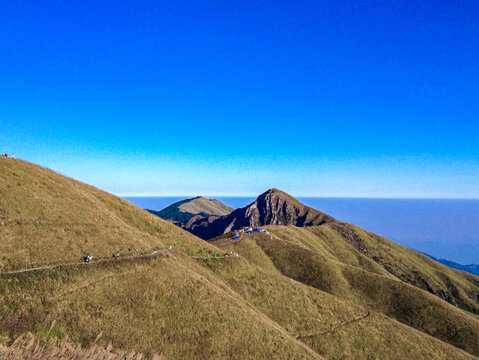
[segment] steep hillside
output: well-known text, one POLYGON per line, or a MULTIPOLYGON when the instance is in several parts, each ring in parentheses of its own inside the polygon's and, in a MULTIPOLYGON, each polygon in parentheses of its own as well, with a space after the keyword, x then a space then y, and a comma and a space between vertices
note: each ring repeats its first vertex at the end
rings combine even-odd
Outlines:
POLYGON ((121 256, 147 254, 155 250, 172 246, 187 251, 196 251, 210 247, 195 237, 122 199, 39 166, 20 160, 0 157, 0 250, 0 270, 23 268, 81 260, 84 255, 91 254, 95 259, 110 258, 119 251, 121 256))
POLYGON ((356 267, 379 275, 383 275, 397 279, 426 291, 447 302, 475 314, 479 314, 479 278, 471 274, 456 270, 436 262, 420 253, 400 245, 375 234, 368 232, 350 224, 336 222, 319 226, 303 228, 272 226, 266 227, 276 238, 282 240, 285 244, 298 246, 312 252, 317 257, 324 258, 328 260, 332 257, 345 264, 356 267))
MULTIPOLYGON (((311 228, 298 228, 278 226, 265 227, 273 236, 260 233, 250 234, 243 234, 240 240, 233 240, 225 235, 211 242, 215 245, 241 254, 252 263, 270 271, 275 269, 285 276, 323 291, 349 302, 366 308, 376 313, 380 313, 475 354, 479 354, 479 317, 456 307, 427 292, 402 281, 375 262, 370 260, 349 244, 339 242, 338 247, 331 247, 335 240, 329 237, 330 241, 317 237, 311 228)), ((478 292, 477 286, 469 284, 469 290, 478 292)), ((330 223, 316 228, 325 228, 328 232, 330 223)))
POLYGON ((336 221, 332 217, 312 208, 306 206, 302 204, 296 199, 289 195, 277 189, 271 189, 260 195, 253 203, 245 207, 235 210, 231 214, 217 218, 204 219, 200 219, 188 224, 185 228, 194 234, 204 239, 210 239, 226 232, 244 227, 260 226, 265 225, 280 225, 311 226, 336 221))
POLYGON ((347 254, 347 258, 341 258, 341 261, 346 261, 348 265, 362 265, 368 271, 400 279, 405 282, 427 291, 456 306, 479 315, 479 297, 478 278, 452 269, 435 262, 420 253, 402 246, 377 235, 350 224, 340 222, 327 215, 303 205, 297 200, 289 195, 276 189, 271 189, 258 197, 255 202, 244 208, 236 210, 228 216, 190 222, 190 230, 206 239, 212 234, 219 234, 246 226, 282 225, 274 227, 271 231, 281 238, 320 253, 328 259, 331 254, 323 252, 325 247, 336 253, 345 246, 348 248, 342 250, 342 254, 347 254))
POLYGON ((215 216, 224 216, 230 214, 234 209, 224 204, 218 200, 204 198, 204 197, 199 196, 191 199, 186 199, 172 204, 161 211, 149 210, 148 211, 166 220, 170 220, 177 223, 187 223, 192 218, 196 216, 202 217, 215 216))
POLYGON ((15 274, 0 280, 0 294, 2 298, 0 305, 0 335, 15 338, 25 332, 37 332, 45 320, 57 320, 53 332, 58 337, 68 336, 87 347, 103 331, 102 344, 110 340, 116 349, 134 349, 145 354, 161 353, 170 359, 197 358, 201 359, 216 358, 243 359, 245 350, 252 358, 265 359, 275 353, 282 358, 317 359, 322 358, 255 308, 250 306, 217 277, 208 273, 195 260, 181 254, 173 254, 136 262, 122 261, 88 267, 84 266, 15 274))
POLYGON ((0 158, 0 182, 5 185, 0 188, 0 256, 2 263, 0 274, 0 342, 5 345, 28 331, 40 336, 47 323, 56 321, 51 336, 62 338, 66 336, 87 347, 102 332, 101 344, 112 342, 116 348, 127 351, 135 350, 150 355, 161 353, 172 359, 223 357, 234 359, 244 358, 244 350, 253 358, 268 359, 272 353, 284 358, 321 359, 319 355, 300 342, 256 309, 252 309, 220 280, 205 275, 203 268, 186 254, 207 258, 219 250, 202 240, 119 198, 36 165, 19 160, 0 158), (93 254, 93 264, 83 264, 84 254, 93 254), (111 259, 118 251, 121 258, 111 259))
MULTIPOLYGON (((150 356, 159 352, 169 359, 199 358, 260 359, 335 359, 342 358, 369 359, 379 356, 383 359, 412 358, 443 359, 475 359, 472 355, 426 334, 399 323, 379 313, 288 278, 274 268, 259 266, 249 261, 249 257, 207 258, 188 256, 174 251, 167 255, 136 262, 123 260, 90 266, 80 266, 0 275, 0 314, 0 336, 13 339, 26 332, 42 335, 45 328, 55 319, 52 336, 60 338, 67 336, 87 348, 102 331, 99 346, 111 342, 116 350, 134 349, 150 356)), ((466 330, 471 325, 465 320, 466 330)))
MULTIPOLYGON (((395 243, 385 238, 350 224, 338 223, 329 226, 347 242, 371 260, 379 264, 390 273, 405 282, 427 291, 453 305, 479 315, 479 278, 471 274, 456 270, 434 261, 423 254, 395 243)), ((313 232, 318 229, 311 228, 313 232)))
MULTIPOLYGON (((106 347, 107 356, 138 351, 151 359, 156 353, 167 359, 207 359, 214 358, 237 359, 408 359, 475 359, 479 326, 477 316, 456 308, 416 287, 405 284, 383 266, 359 251, 334 226, 341 223, 332 220, 313 227, 271 226, 271 232, 280 232, 271 239, 265 234, 244 234, 240 242, 229 239, 217 241, 219 248, 114 196, 35 165, 17 160, 0 158, 0 174, 2 183, 0 203, 0 256, 3 266, 0 272, 0 351, 3 357, 21 351, 12 341, 33 335, 31 343, 44 343, 52 339, 50 351, 61 348, 81 354, 88 352, 92 343, 101 348, 106 347), (86 252, 94 255, 94 263, 84 264, 81 258, 86 252), (241 256, 223 256, 224 251, 232 251, 237 246, 241 256), (322 240, 314 231, 324 230, 327 236, 322 240), (285 242, 278 237, 280 233, 292 238, 285 242), (112 259, 111 253, 121 255, 112 259)), ((388 262, 389 250, 380 257, 388 262)), ((305 217, 314 220, 315 212, 305 217)))

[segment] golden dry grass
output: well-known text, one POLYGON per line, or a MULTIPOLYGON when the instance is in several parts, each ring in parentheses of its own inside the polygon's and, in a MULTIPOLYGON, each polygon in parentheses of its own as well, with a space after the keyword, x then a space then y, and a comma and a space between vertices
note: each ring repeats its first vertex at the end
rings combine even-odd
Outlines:
POLYGON ((148 254, 155 250, 166 248, 172 245, 176 249, 188 252, 212 249, 207 243, 124 200, 90 186, 60 175, 52 171, 21 160, 0 157, 0 245, 0 271, 69 262, 82 261, 83 255, 92 254, 95 260, 110 258, 119 251, 122 256, 148 254))
POLYGON ((242 239, 238 241, 223 238, 213 241, 214 245, 241 253, 254 264, 270 271, 277 269, 281 274, 335 296, 352 304, 356 304, 381 313, 474 354, 479 354, 479 318, 475 315, 460 309, 416 287, 405 283, 383 269, 378 271, 377 265, 369 264, 370 260, 363 256, 349 244, 344 244, 350 251, 349 257, 340 243, 330 256, 327 251, 328 244, 322 244, 312 236, 308 229, 279 226, 269 226, 268 229, 275 235, 273 240, 262 234, 244 234, 242 239), (310 238, 304 240, 303 235, 310 233, 310 238), (333 256, 335 251, 341 256, 333 256), (365 267, 360 266, 365 261, 365 267), (358 256, 365 259, 358 260, 358 256))
POLYGON ((145 360, 149 359, 154 360, 167 360, 164 356, 154 354, 151 358, 143 357, 143 354, 132 351, 127 353, 114 351, 111 343, 106 346, 99 346, 95 344, 102 335, 99 334, 93 344, 89 348, 84 348, 80 345, 75 344, 67 339, 62 339, 47 337, 36 336, 31 333, 27 333, 18 337, 10 346, 0 345, 0 358, 4 360, 44 360, 46 359, 53 360, 145 360))
MULTIPOLYGON (((106 349, 104 356, 128 355, 134 349, 150 359, 157 353, 170 359, 202 359, 217 358, 240 359, 334 359, 347 358, 370 359, 424 358, 441 359, 474 359, 471 355, 445 342, 393 320, 382 313, 393 316, 398 309, 389 297, 397 291, 407 300, 423 291, 402 282, 382 264, 359 252, 334 229, 328 227, 312 228, 325 234, 319 235, 303 229, 280 227, 274 241, 258 233, 235 243, 228 239, 217 242, 215 247, 123 200, 40 167, 17 160, 0 158, 0 181, 9 186, 0 188, 0 255, 3 271, 0 275, 0 337, 5 345, 0 350, 21 356, 47 357, 48 351, 77 351, 79 356, 106 349), (108 258, 119 249, 123 257, 132 254, 133 259, 85 265, 64 266, 22 273, 6 273, 10 270, 54 263, 76 263, 87 252, 98 258, 108 258), (234 249, 242 255, 238 258, 210 259, 207 254, 234 249), (175 246, 170 256, 143 257, 137 256, 170 246, 175 246), (290 251, 282 252, 284 242, 278 240, 279 234, 287 239, 290 251), (25 344, 32 341, 32 346, 25 350, 25 344), (396 290, 388 285, 401 284, 396 290), (55 320, 50 330, 44 329, 55 320), (364 295, 371 290, 372 298, 364 295)), ((429 315, 426 331, 441 331, 446 323, 448 331, 464 334, 464 330, 474 329, 469 318, 439 299, 419 296, 420 305, 433 311, 444 309, 451 314, 439 312, 439 316, 429 315), (446 307, 437 306, 436 301, 444 303, 446 307)), ((457 345, 475 353, 474 339, 453 335, 457 345)))

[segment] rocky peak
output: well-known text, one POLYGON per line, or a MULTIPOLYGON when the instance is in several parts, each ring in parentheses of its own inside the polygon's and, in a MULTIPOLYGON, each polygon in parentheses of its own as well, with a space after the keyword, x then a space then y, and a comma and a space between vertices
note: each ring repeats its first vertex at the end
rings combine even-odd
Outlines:
POLYGON ((257 225, 288 225, 303 226, 318 225, 322 223, 334 221, 333 218, 316 210, 302 204, 296 199, 283 191, 273 188, 263 193, 247 208, 246 215, 257 222, 257 225))
POLYGON ((253 202, 245 207, 237 209, 227 215, 219 217, 215 216, 211 216, 208 218, 197 218, 183 225, 184 228, 196 235, 204 239, 210 239, 226 232, 244 227, 250 227, 268 225, 277 225, 310 226, 320 225, 324 223, 337 221, 334 218, 319 211, 301 204, 298 200, 283 191, 273 188, 263 193, 253 202))

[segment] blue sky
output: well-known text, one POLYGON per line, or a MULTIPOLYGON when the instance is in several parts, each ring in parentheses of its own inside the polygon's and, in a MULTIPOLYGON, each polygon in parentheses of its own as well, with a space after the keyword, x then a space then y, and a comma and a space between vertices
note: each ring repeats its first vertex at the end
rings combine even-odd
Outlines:
POLYGON ((479 198, 479 66, 479 3, 475 1, 423 1, 419 2, 347 1, 130 1, 35 1, 2 1, 0 11, 0 149, 120 195, 256 195, 273 186, 299 196, 479 198))

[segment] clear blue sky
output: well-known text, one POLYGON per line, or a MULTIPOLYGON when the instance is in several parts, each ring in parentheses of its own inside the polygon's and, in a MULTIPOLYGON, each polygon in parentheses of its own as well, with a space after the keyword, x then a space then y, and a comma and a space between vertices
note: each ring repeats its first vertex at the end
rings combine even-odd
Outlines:
POLYGON ((3 1, 0 5, 0 149, 117 194, 174 195, 256 195, 272 186, 299 196, 422 197, 479 198, 479 1, 182 1, 31 1, 3 1))

